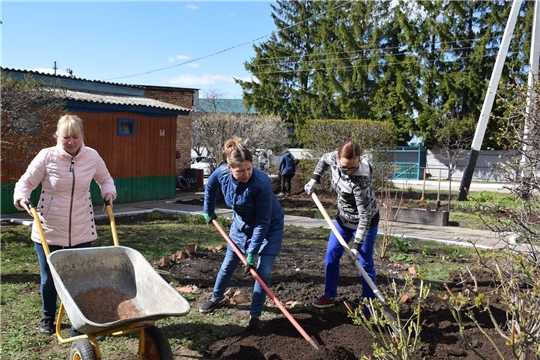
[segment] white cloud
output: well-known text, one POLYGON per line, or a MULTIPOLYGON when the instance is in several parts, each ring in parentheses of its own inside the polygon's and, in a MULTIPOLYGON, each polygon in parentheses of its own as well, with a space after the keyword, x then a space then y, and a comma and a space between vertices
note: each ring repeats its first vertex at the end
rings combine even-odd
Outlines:
POLYGON ((188 5, 185 7, 191 10, 198 10, 199 8, 198 6, 191 4, 189 5, 188 5))
POLYGON ((169 79, 169 83, 182 86, 189 87, 205 85, 213 85, 224 82, 229 83, 234 83, 234 79, 232 76, 228 76, 216 74, 208 74, 206 73, 200 76, 188 75, 183 75, 169 79))
POLYGON ((191 68, 199 68, 200 66, 199 64, 195 63, 190 63, 185 66, 187 66, 191 68))
POLYGON ((173 57, 169 57, 167 60, 172 63, 178 60, 182 61, 184 60, 188 60, 189 58, 189 56, 183 55, 177 55, 173 57))

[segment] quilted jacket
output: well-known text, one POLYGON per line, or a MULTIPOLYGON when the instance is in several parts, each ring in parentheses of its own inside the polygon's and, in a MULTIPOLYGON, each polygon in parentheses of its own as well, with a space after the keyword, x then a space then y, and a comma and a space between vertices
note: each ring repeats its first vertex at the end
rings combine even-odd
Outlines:
POLYGON ((280 159, 279 168, 281 174, 284 175, 294 175, 295 173, 295 165, 294 160, 295 162, 293 155, 288 151, 284 153, 280 159))
POLYGON ((371 184, 372 170, 371 165, 365 160, 360 161, 358 169, 353 173, 349 175, 343 174, 339 169, 339 165, 337 157, 337 150, 323 155, 316 166, 312 178, 319 182, 322 175, 329 167, 331 171, 331 185, 338 195, 338 217, 345 227, 356 228, 356 233, 354 242, 358 244, 363 242, 367 233, 368 229, 378 224, 379 210, 376 198, 371 184))
MULTIPOLYGON (((68 247, 95 240, 97 235, 94 219, 94 212, 90 194, 90 185, 93 178, 100 187, 102 196, 112 193, 113 201, 116 197, 116 189, 112 178, 103 160, 97 151, 82 144, 77 156, 73 156, 67 153, 59 143, 58 146, 42 149, 32 161, 25 172, 15 186, 14 199, 15 204, 21 199, 28 199, 32 191, 41 183, 42 185, 41 192, 37 208, 46 239, 48 244, 68 247)), ((41 242, 39 234, 34 224, 31 237, 34 242, 41 242)))
POLYGON ((233 221, 230 231, 230 237, 243 254, 252 254, 275 255, 280 253, 284 226, 284 214, 280 204, 273 192, 272 186, 269 176, 259 169, 253 168, 253 175, 247 183, 238 182, 230 173, 225 163, 213 172, 207 181, 204 202, 204 212, 210 214, 214 212, 218 190, 222 191, 226 205, 233 210, 233 221))

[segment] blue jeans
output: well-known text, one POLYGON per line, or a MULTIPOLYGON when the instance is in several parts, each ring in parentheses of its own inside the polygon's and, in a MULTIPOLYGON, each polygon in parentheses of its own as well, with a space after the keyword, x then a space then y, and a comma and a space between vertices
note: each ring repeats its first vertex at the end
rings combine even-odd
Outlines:
MULTIPOLYGON (((227 248, 226 254, 217 276, 211 299, 215 302, 217 302, 221 299, 234 272, 240 262, 239 258, 232 249, 227 248)), ((277 255, 258 255, 257 273, 264 282, 266 286, 270 287, 270 280, 271 272, 275 259, 277 255)), ((260 317, 262 312, 266 297, 266 293, 258 281, 255 281, 251 305, 250 314, 253 317, 260 317)))
MULTIPOLYGON (((337 292, 340 269, 340 260, 344 252, 343 247, 332 231, 328 241, 326 254, 325 275, 325 288, 324 295, 330 298, 337 298, 337 292)), ((376 276, 373 255, 376 238, 378 229, 378 225, 369 229, 359 253, 359 262, 375 285, 376 283, 376 276)), ((343 227, 339 224, 337 220, 334 220, 334 224, 344 240, 348 243, 356 234, 356 230, 343 227)), ((362 281, 363 293, 363 297, 370 299, 375 298, 374 292, 369 286, 359 272, 362 281)))
MULTIPOLYGON (((40 286, 40 290, 42 301, 43 315, 55 318, 57 309, 57 293, 49 266, 46 260, 46 257, 44 249, 41 243, 34 242, 35 249, 37 254, 38 260, 40 267, 40 275, 41 279, 40 286)), ((87 248, 92 246, 92 242, 87 242, 71 247, 72 248, 87 248)), ((49 245, 49 249, 51 253, 60 249, 67 249, 68 247, 49 245)))

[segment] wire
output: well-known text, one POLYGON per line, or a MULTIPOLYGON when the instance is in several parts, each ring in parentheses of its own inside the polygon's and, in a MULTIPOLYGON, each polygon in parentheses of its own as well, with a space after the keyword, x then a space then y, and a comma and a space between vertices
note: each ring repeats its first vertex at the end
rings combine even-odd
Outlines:
MULTIPOLYGON (((352 65, 350 66, 335 66, 328 68, 325 67, 321 68, 308 68, 302 69, 280 70, 272 71, 268 72, 264 71, 258 72, 252 72, 252 75, 257 76, 260 74, 278 74, 297 73, 301 71, 326 71, 343 69, 362 68, 367 68, 371 67, 375 68, 386 67, 404 64, 411 64, 418 63, 418 61, 399 61, 395 62, 387 62, 375 64, 352 65)), ((422 62, 423 64, 436 62, 437 61, 441 61, 441 59, 434 59, 430 60, 425 60, 422 62)), ((460 59, 470 59, 471 56, 467 57, 460 57, 460 59)), ((516 54, 509 51, 508 56, 516 54)), ((482 55, 483 58, 491 56, 489 55, 482 55)), ((445 61, 448 63, 452 63, 455 61, 445 61)))
MULTIPOLYGON (((177 64, 166 67, 126 76, 105 79, 105 81, 114 80, 118 80, 133 77, 140 76, 173 68, 191 63, 197 61, 218 55, 236 48, 251 44, 257 41, 277 33, 274 31, 268 35, 261 36, 253 40, 236 45, 216 52, 214 53, 197 58, 177 64)), ((344 6, 348 4, 352 4, 354 0, 349 1, 344 3, 336 6, 321 13, 313 16, 307 19, 297 23, 292 24, 282 29, 278 30, 278 32, 285 30, 311 20, 315 18, 323 15, 328 12, 344 6)))
MULTIPOLYGON (((414 52, 416 51, 396 52, 386 52, 387 49, 395 49, 398 47, 388 48, 379 48, 367 49, 350 51, 336 52, 307 54, 300 54, 288 56, 263 58, 260 64, 254 65, 252 67, 274 67, 285 66, 286 63, 292 63, 299 60, 304 57, 308 58, 310 59, 306 61, 310 63, 335 61, 344 60, 355 61, 350 57, 356 55, 361 55, 361 53, 367 53, 382 52, 381 57, 386 56, 418 56, 419 53, 427 53, 435 55, 454 53, 464 50, 476 49, 472 46, 470 47, 462 47, 454 50, 440 49, 440 48, 435 51, 422 51, 414 52), (341 55, 339 54, 350 55, 352 56, 347 57, 327 58, 328 55, 341 55), (286 60, 283 62, 275 62, 263 63, 267 60, 286 60)), ((494 49, 486 49, 489 50, 496 50, 494 49)))
MULTIPOLYGON (((131 75, 106 79, 104 80, 116 80, 145 75, 185 65, 193 62, 212 57, 243 46, 255 43, 255 42, 301 24, 308 22, 329 12, 349 4, 352 5, 355 0, 350 0, 311 17, 307 19, 290 25, 266 35, 257 38, 216 52, 177 64, 131 75)), ((380 56, 411 56, 420 53, 415 51, 399 52, 386 52, 389 50, 396 50, 401 48, 401 46, 394 46, 396 47, 374 48, 338 52, 316 53, 307 55, 310 57, 309 63, 321 63, 331 61, 350 60, 355 60, 348 57, 342 57, 331 59, 323 58, 317 59, 317 57, 342 54, 353 56, 359 56, 366 53, 383 52, 380 56)), ((453 53, 474 48, 474 46, 451 49, 443 49, 442 46, 456 44, 464 42, 478 42, 483 38, 473 38, 471 39, 461 39, 449 41, 442 41, 428 42, 423 45, 426 47, 433 45, 438 48, 433 51, 428 50, 422 52, 435 55, 449 53, 453 53)), ((274 62, 263 64, 254 65, 253 68, 272 67, 280 67, 287 66, 288 63, 293 64, 295 60, 307 56, 304 54, 279 57, 271 57, 260 59, 263 61, 287 59, 287 63, 274 62)), ((367 65, 333 67, 329 69, 343 69, 359 67, 372 67, 372 63, 367 65)), ((412 63, 409 61, 397 62, 380 64, 380 66, 385 66, 412 63)), ((299 70, 266 72, 266 74, 289 73, 299 70)), ((500 39, 497 37, 490 37, 484 40, 488 42, 500 39)), ((440 61, 440 59, 435 59, 431 60, 425 60, 424 62, 431 62, 440 61)), ((314 71, 321 70, 329 70, 328 69, 305 69, 314 71)), ((496 49, 496 47, 486 49, 487 51, 496 49)), ((471 57, 460 57, 460 59, 467 59, 471 57)), ((484 55, 481 57, 488 57, 492 55, 484 55)), ((256 77, 258 73, 252 73, 256 77)))

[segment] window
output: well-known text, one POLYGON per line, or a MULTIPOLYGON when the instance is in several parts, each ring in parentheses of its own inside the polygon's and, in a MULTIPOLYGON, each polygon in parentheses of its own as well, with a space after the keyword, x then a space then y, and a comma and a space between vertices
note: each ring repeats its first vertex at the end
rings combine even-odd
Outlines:
POLYGON ((134 136, 135 132, 135 120, 133 119, 122 118, 118 118, 118 135, 121 136, 134 136))

